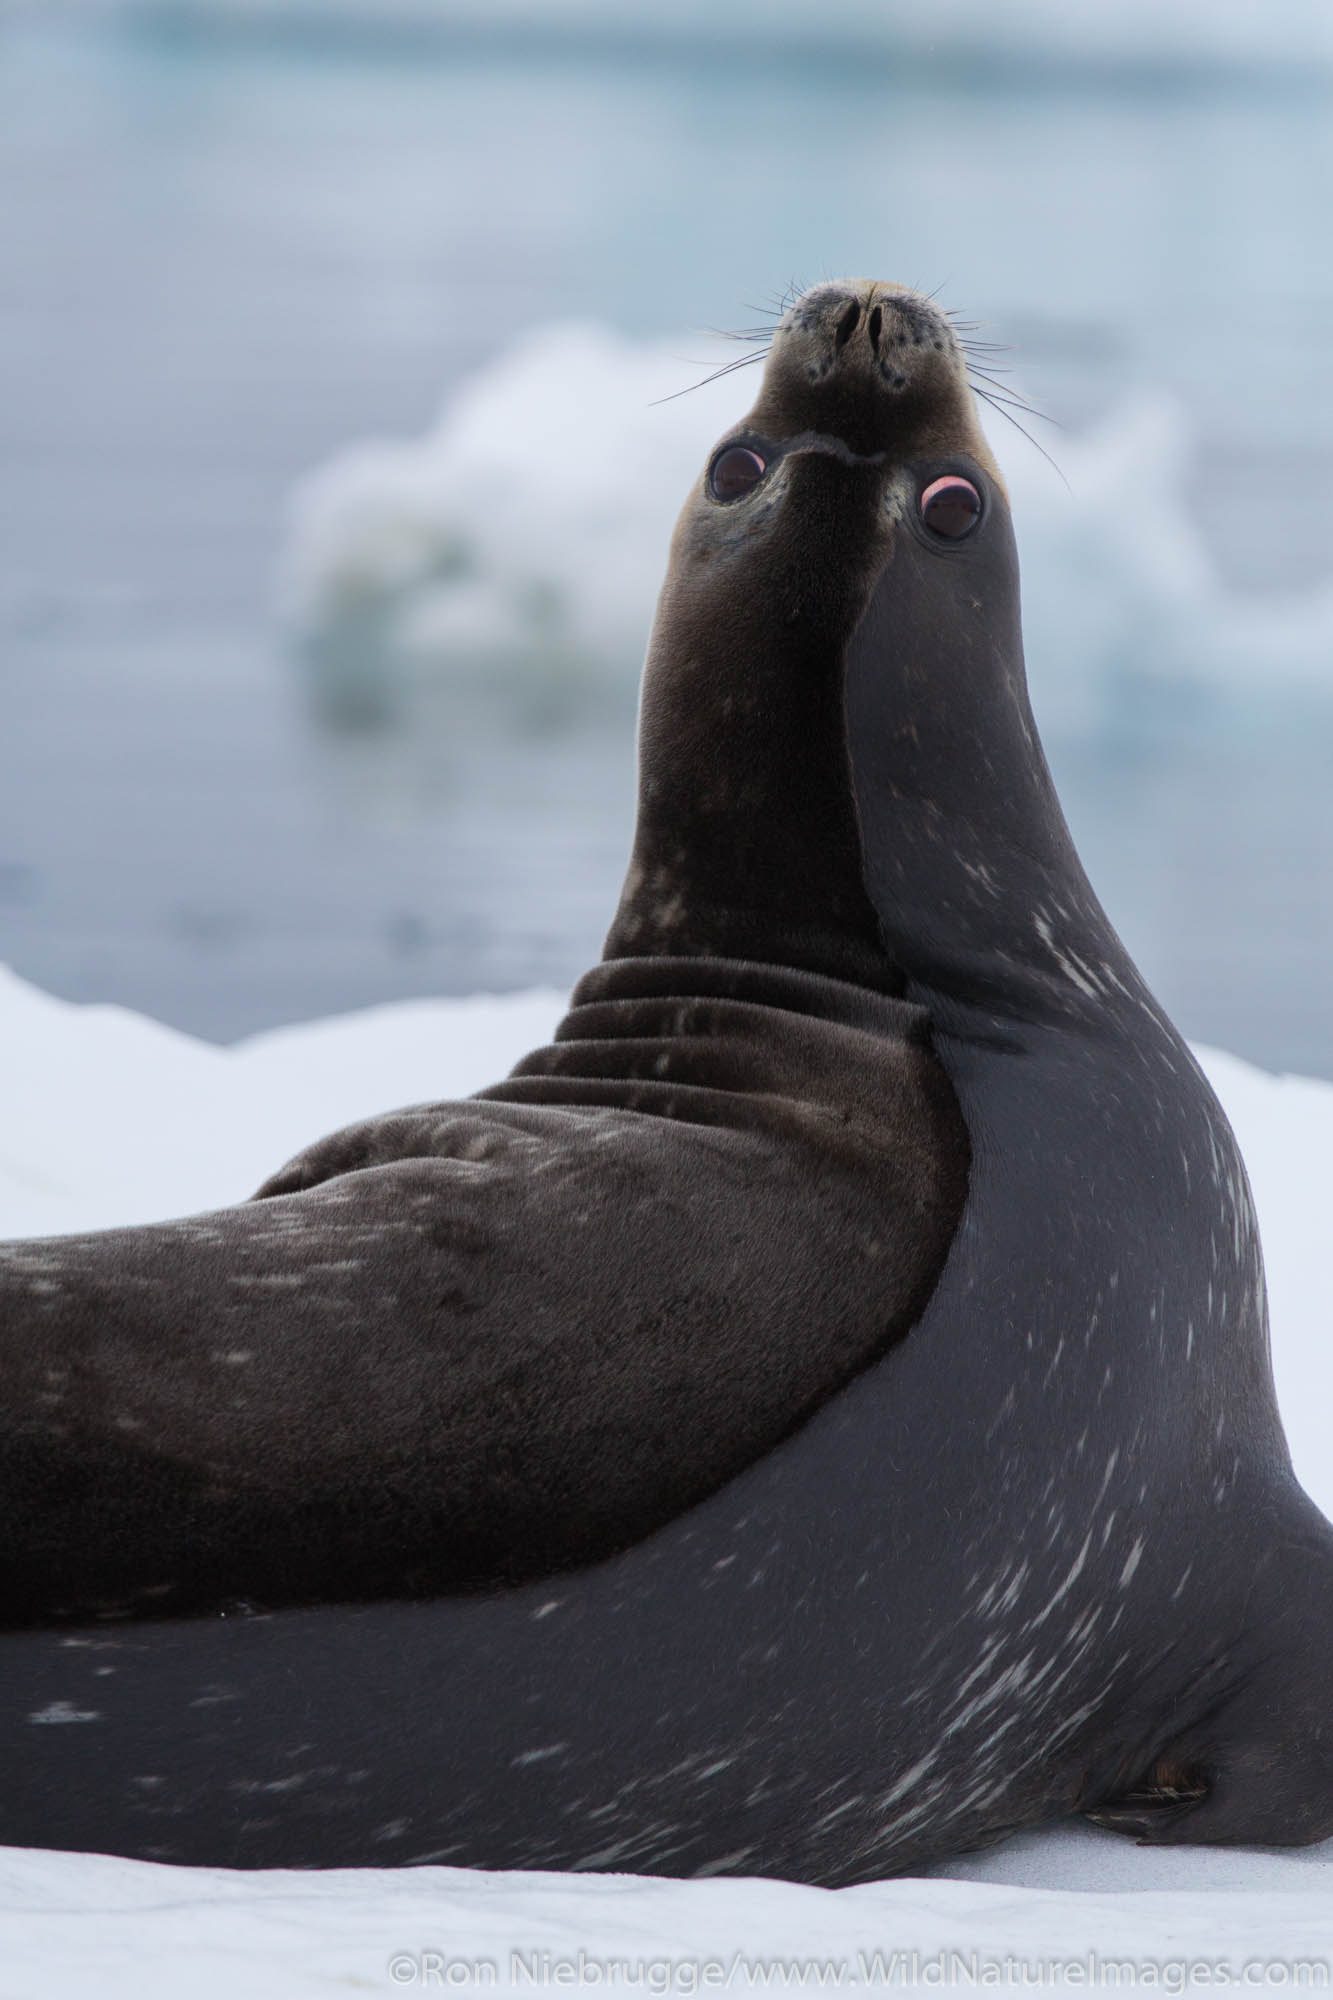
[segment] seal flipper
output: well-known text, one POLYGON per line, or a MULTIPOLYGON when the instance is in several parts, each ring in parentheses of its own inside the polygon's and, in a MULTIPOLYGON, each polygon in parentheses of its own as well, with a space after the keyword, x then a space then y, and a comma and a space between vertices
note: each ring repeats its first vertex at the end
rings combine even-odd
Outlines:
POLYGON ((1161 1844, 1168 1838, 1170 1829, 1210 1797, 1210 1781, 1202 1770, 1160 1756, 1138 1782, 1083 1814, 1091 1823, 1136 1839, 1142 1844, 1161 1844))
POLYGON ((1154 1758, 1142 1777, 1084 1812, 1094 1824, 1136 1838, 1141 1845, 1307 1845, 1333 1836, 1333 1529, 1298 1488, 1265 1526, 1273 1539, 1255 1557, 1256 1585, 1245 1597, 1242 1630, 1232 1659, 1217 1663, 1226 1685, 1197 1718, 1154 1758))
MULTIPOLYGON (((1257 1714, 1250 1696, 1221 1711, 1199 1747, 1199 1762, 1185 1762, 1178 1752, 1159 1758, 1138 1784, 1084 1814, 1092 1823, 1151 1846, 1186 1845, 1296 1846, 1320 1842, 1333 1835, 1333 1811, 1328 1802, 1333 1780, 1333 1721, 1305 1703, 1303 1715, 1285 1714, 1280 1690, 1294 1663, 1287 1661, 1257 1714)), ((1327 1711, 1328 1656, 1310 1664, 1321 1680, 1321 1706, 1327 1711)))

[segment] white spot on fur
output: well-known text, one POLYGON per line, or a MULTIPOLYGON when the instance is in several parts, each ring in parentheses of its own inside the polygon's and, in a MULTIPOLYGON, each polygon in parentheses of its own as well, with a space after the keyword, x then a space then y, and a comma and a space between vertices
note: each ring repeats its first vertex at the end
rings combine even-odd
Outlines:
POLYGON ((1141 1535, 1136 1541, 1127 1558, 1120 1577, 1120 1587, 1125 1588, 1132 1579, 1138 1566, 1145 1544, 1145 1538, 1141 1535))
POLYGON ((30 1724, 52 1725, 63 1724, 90 1723, 101 1719, 101 1712, 76 1708, 69 1700, 55 1700, 40 1710, 29 1713, 27 1719, 30 1724))
POLYGON ((556 1757, 568 1749, 568 1743, 563 1741, 552 1744, 533 1748, 514 1757, 511 1761, 512 1768, 523 1768, 556 1757))

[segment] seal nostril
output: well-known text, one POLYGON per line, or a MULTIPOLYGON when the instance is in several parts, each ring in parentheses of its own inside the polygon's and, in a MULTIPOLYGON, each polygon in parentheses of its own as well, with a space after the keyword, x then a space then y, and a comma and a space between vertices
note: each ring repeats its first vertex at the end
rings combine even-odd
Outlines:
POLYGON ((872 348, 877 352, 882 328, 882 307, 876 306, 870 314, 868 322, 868 334, 872 348))
POLYGON ((836 348, 841 349, 854 331, 860 319, 860 305, 854 300, 848 307, 837 327, 835 342, 836 348))

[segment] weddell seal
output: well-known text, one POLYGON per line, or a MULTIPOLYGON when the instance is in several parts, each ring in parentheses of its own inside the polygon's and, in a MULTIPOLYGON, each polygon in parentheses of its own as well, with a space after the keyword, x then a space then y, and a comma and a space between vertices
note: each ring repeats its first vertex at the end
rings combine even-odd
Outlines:
POLYGON ((679 522, 645 672, 638 835, 604 960, 582 980, 555 1040, 478 1098, 376 1119, 311 1147, 242 1208, 156 1227, 7 1247, 0 1259, 4 1519, 0 1840, 232 1866, 443 1861, 498 1867, 764 1873, 835 1885, 907 1869, 1075 1811, 1152 1841, 1303 1843, 1333 1833, 1333 1531, 1295 1485, 1272 1393, 1261 1258, 1247 1179, 1222 1111, 1095 902, 1069 839, 1027 705, 1010 515, 948 317, 910 290, 860 281, 819 286, 782 317, 754 410, 714 450, 679 522))

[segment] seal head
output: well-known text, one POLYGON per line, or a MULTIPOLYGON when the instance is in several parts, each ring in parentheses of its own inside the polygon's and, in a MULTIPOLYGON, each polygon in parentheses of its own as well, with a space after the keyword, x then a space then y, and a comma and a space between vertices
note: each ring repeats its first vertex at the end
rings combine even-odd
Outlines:
MULTIPOLYGON (((883 990, 901 991, 901 976, 870 898, 848 755, 843 661, 899 542, 918 535, 951 558, 912 577, 920 619, 953 634, 966 619, 972 585, 957 559, 981 515, 1008 516, 1003 486, 976 418, 962 350, 946 316, 911 291, 868 282, 823 286, 797 302, 778 325, 756 406, 712 451, 678 521, 645 670, 640 726, 640 813, 629 877, 607 943, 607 957, 700 951, 801 965, 883 990), (964 520, 946 505, 949 494, 977 496, 978 515, 964 520), (930 489, 948 534, 926 524, 920 500, 930 489)), ((988 521, 991 568, 1014 562, 1002 530, 988 521)))

